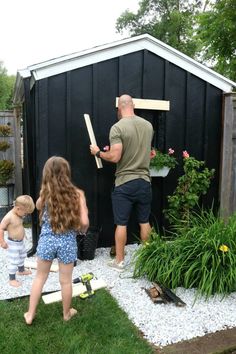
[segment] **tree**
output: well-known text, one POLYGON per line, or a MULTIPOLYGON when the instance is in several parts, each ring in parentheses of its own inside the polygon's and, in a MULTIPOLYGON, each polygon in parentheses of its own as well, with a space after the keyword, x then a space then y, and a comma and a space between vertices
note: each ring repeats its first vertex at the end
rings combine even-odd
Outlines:
POLYGON ((201 10, 202 2, 197 0, 187 1, 189 0, 141 0, 139 3, 139 8, 137 14, 132 13, 127 10, 117 19, 116 26, 117 31, 121 33, 125 30, 128 30, 131 36, 147 33, 153 36, 186 54, 193 58, 198 51, 199 44, 198 41, 198 37, 194 36, 196 24, 196 16, 201 10))
POLYGON ((117 31, 121 33, 125 30, 132 36, 148 33, 193 58, 204 63, 228 78, 236 82, 236 0, 193 0, 189 1, 185 0, 140 0, 137 15, 127 10, 117 19, 116 26, 117 31))
POLYGON ((207 60, 211 60, 214 69, 233 80, 236 81, 236 0, 217 0, 210 11, 208 11, 199 15, 199 22, 198 35, 202 42, 203 59, 207 60))
POLYGON ((3 62, 0 61, 0 110, 9 110, 13 108, 13 103, 12 103, 14 84, 15 80, 15 76, 9 76, 8 77, 6 68, 3 66, 3 62))

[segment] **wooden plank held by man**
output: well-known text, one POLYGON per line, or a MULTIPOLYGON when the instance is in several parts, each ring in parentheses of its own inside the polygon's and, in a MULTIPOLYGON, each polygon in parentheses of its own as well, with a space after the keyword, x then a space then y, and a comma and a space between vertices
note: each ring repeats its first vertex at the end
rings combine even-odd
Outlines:
MULTIPOLYGON (((85 121, 89 136, 91 144, 93 145, 97 145, 96 139, 94 133, 90 118, 91 117, 87 114, 84 114, 84 117, 85 121)), ((97 166, 98 169, 99 167, 99 169, 103 167, 102 162, 102 160, 96 156, 95 157, 94 155, 97 166)))

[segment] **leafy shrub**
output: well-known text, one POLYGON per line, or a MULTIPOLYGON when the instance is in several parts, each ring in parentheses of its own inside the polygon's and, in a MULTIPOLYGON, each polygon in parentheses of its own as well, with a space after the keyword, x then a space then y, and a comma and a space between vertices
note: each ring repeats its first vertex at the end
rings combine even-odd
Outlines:
POLYGON ((226 224, 220 217, 214 215, 213 210, 207 211, 202 210, 198 213, 192 213, 189 220, 188 228, 179 226, 176 237, 173 241, 166 241, 161 238, 160 235, 152 231, 149 242, 147 242, 136 251, 134 260, 135 264, 134 273, 134 277, 145 276, 151 281, 157 281, 168 287, 173 289, 182 286, 186 288, 198 288, 198 294, 203 294, 207 297, 216 294, 225 294, 230 293, 236 290, 236 215, 231 216, 226 224))
POLYGON ((164 210, 164 213, 169 220, 171 224, 175 224, 181 222, 188 223, 191 211, 192 211, 199 201, 200 197, 205 194, 206 194, 209 187, 214 174, 214 169, 210 170, 206 167, 204 161, 200 161, 194 158, 195 157, 190 157, 187 151, 183 151, 183 162, 184 174, 178 178, 177 186, 173 194, 167 197, 168 201, 168 209, 164 210))

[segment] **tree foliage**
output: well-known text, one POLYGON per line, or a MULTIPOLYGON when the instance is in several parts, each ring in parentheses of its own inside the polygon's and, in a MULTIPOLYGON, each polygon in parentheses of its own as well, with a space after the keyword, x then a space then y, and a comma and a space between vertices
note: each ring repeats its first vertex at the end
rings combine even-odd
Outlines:
POLYGON ((203 58, 206 60, 212 60, 214 69, 219 72, 235 81, 236 81, 236 0, 218 0, 210 11, 203 13, 199 16, 199 22, 198 35, 202 42, 203 58))
POLYGON ((191 1, 183 0, 141 0, 139 3, 139 9, 137 15, 127 10, 117 19, 116 26, 117 31, 121 33, 125 30, 128 30, 131 36, 147 33, 153 36, 186 54, 192 57, 194 57, 198 49, 198 41, 197 37, 194 37, 194 29, 196 22, 196 14, 200 13, 201 1, 195 0, 191 1))
POLYGON ((127 10, 117 19, 116 28, 119 33, 126 31, 132 36, 147 33, 166 43, 193 58, 203 62, 210 66, 215 70, 235 81, 236 79, 236 0, 194 0, 190 1, 184 0, 141 0, 139 3, 139 8, 136 14, 127 10))
POLYGON ((15 80, 15 76, 9 76, 8 77, 6 68, 3 66, 3 62, 0 61, 0 110, 11 110, 13 107, 12 101, 13 95, 14 84, 15 80))

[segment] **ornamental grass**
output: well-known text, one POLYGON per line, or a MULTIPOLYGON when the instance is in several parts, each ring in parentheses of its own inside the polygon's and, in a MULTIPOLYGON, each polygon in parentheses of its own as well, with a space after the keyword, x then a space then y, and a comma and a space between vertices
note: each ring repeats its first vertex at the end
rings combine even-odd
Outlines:
POLYGON ((214 215, 213 210, 207 211, 201 210, 197 213, 195 212, 190 215, 188 226, 178 226, 175 230, 175 238, 171 241, 166 241, 157 233, 153 230, 148 241, 136 251, 134 260, 135 264, 134 273, 135 277, 145 276, 151 281, 159 282, 168 288, 175 289, 176 287, 197 288, 197 295, 203 295, 207 298, 212 295, 217 294, 226 295, 236 290, 236 215, 231 216, 226 224, 220 217, 214 215))

